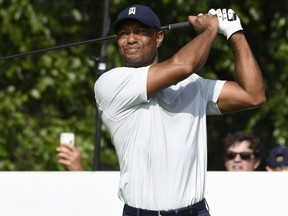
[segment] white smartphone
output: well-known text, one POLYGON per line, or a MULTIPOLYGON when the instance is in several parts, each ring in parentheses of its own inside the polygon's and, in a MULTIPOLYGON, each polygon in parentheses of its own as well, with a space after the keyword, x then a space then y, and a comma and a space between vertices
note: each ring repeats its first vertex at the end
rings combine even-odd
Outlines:
POLYGON ((74 147, 75 143, 75 134, 70 132, 64 132, 60 134, 60 144, 73 145, 74 147))

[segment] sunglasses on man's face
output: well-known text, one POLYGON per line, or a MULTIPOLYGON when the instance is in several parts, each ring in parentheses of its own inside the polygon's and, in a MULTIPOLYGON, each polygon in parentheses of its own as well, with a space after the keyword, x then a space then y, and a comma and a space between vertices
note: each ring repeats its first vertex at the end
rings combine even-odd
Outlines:
POLYGON ((247 160, 251 159, 251 156, 255 153, 249 152, 238 152, 228 151, 225 156, 227 158, 225 159, 232 160, 238 155, 239 155, 242 160, 247 160))

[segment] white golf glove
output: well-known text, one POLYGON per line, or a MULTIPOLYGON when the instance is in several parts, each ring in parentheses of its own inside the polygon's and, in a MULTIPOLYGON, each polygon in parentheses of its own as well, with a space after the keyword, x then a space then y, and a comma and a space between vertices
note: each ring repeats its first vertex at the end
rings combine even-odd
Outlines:
POLYGON ((228 40, 232 34, 233 34, 238 31, 243 30, 240 20, 236 13, 231 9, 220 9, 214 10, 216 9, 210 9, 208 12, 208 14, 215 15, 218 17, 219 24, 219 28, 218 32, 224 35, 227 39, 228 40))

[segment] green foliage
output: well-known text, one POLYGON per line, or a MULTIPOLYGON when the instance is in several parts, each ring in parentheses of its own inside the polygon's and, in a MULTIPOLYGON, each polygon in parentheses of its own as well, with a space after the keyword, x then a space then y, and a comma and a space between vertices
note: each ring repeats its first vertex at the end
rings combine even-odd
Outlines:
MULTIPOLYGON (((95 73, 95 63, 89 59, 89 50, 80 46, 69 49, 25 57, 1 62, 0 81, 0 122, 0 170, 65 170, 57 163, 56 148, 59 144, 59 134, 64 131, 73 131, 76 135, 76 144, 82 154, 84 166, 86 170, 92 169, 95 116, 95 100, 93 89, 96 78, 95 73)), ((91 36, 91 28, 97 30, 92 24, 90 19, 83 21, 89 8, 76 8, 76 4, 59 1, 55 4, 46 5, 48 2, 22 0, 24 1, 2 1, 0 9, 1 21, 1 56, 16 54, 56 45, 73 42, 71 38, 84 39, 91 36), (83 25, 90 26, 87 31, 82 30, 83 25)))
MULTIPOLYGON (((0 170, 66 170, 57 161, 55 150, 59 142, 59 134, 64 131, 73 131, 76 135, 76 144, 82 154, 85 170, 91 170, 93 157, 95 129, 95 101, 93 89, 96 78, 95 72, 97 65, 89 56, 100 56, 101 44, 92 44, 85 46, 79 46, 0 62, 0 170)), ((238 130, 244 130, 258 135, 264 141, 266 152, 275 145, 286 145, 288 137, 287 106, 288 47, 287 43, 288 33, 287 1, 277 3, 254 0, 230 1, 226 0, 204 1, 163 0, 159 1, 129 1, 110 0, 110 11, 111 21, 115 20, 119 10, 133 3, 140 3, 149 4, 160 17, 162 25, 186 21, 188 15, 196 15, 201 12, 207 11, 211 8, 230 7, 236 11, 241 19, 248 40, 263 72, 268 101, 265 105, 253 110, 221 116, 212 116, 208 118, 209 162, 208 166, 209 170, 223 170, 222 151, 223 139, 226 134, 238 130)), ((69 1, 60 0, 55 2, 38 0, 0 0, 0 53, 1 57, 55 46, 102 37, 102 25, 104 14, 103 6, 104 1, 75 0, 69 1)), ((207 63, 199 72, 204 77, 216 79, 234 79, 233 57, 228 44, 224 37, 219 36, 216 40, 207 63)), ((163 60, 169 57, 196 35, 194 30, 188 28, 165 32, 165 39, 160 51, 160 59, 163 60)), ((100 158, 102 163, 117 165, 117 158, 106 130, 102 127, 102 133, 100 158)), ((107 47, 107 57, 108 69, 122 64, 117 52, 117 48, 115 42, 108 42, 107 47)), ((108 34, 115 34, 112 30, 108 34)))

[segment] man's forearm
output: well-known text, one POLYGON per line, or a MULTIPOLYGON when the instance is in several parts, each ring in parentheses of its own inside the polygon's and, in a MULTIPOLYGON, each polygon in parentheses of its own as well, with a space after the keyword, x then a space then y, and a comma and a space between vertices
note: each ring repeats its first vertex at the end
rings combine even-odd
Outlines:
POLYGON ((210 28, 212 29, 207 29, 203 32, 198 35, 190 42, 179 50, 175 56, 173 58, 176 63, 177 61, 177 64, 181 65, 185 64, 190 66, 189 73, 189 74, 194 72, 201 68, 205 63, 210 53, 211 48, 215 39, 217 35, 217 30, 210 28), (193 56, 193 58, 190 57, 193 56))

